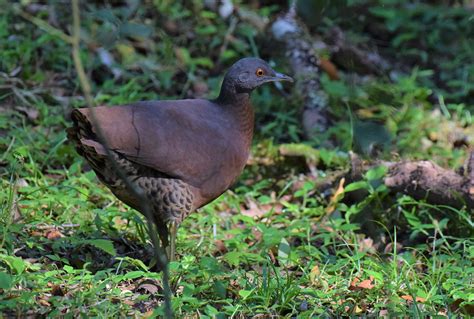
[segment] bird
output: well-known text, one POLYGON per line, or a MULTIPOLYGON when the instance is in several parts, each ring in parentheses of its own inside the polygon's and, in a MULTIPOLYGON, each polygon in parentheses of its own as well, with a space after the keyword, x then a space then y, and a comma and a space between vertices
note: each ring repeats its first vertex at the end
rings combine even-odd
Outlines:
POLYGON ((71 114, 73 125, 67 131, 69 140, 74 144, 77 151, 89 164, 101 182, 106 185, 119 200, 145 215, 141 198, 129 188, 118 172, 122 171, 133 186, 139 188, 149 202, 154 223, 162 245, 167 253, 168 260, 175 260, 177 230, 185 217, 217 198, 234 184, 243 170, 249 156, 254 130, 254 111, 249 94, 262 84, 279 81, 294 82, 291 77, 275 71, 263 59, 252 57, 239 59, 227 71, 223 79, 219 95, 214 99, 193 99, 142 101, 119 106, 100 106, 74 109, 71 114))

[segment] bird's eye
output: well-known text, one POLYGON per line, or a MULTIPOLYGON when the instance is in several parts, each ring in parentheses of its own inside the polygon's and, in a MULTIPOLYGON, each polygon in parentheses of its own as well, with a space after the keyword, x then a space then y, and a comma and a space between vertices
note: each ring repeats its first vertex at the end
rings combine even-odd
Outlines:
POLYGON ((259 67, 256 71, 256 75, 259 77, 263 76, 264 74, 264 70, 260 68, 259 67))

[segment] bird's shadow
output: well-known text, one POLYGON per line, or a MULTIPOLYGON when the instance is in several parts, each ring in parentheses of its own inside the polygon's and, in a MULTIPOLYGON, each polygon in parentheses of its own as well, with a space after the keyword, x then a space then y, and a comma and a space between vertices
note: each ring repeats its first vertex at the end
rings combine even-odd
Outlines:
POLYGON ((123 237, 108 237, 93 238, 79 234, 75 234, 70 236, 51 239, 47 238, 40 238, 32 245, 26 245, 20 249, 16 249, 15 256, 34 262, 45 264, 55 265, 58 269, 62 269, 66 264, 77 269, 86 269, 93 273, 103 270, 120 267, 125 272, 127 265, 123 263, 124 258, 131 260, 139 260, 146 265, 151 265, 153 262, 153 247, 148 244, 136 241, 133 241, 123 237), (112 254, 94 244, 97 240, 111 242, 116 253, 112 254))

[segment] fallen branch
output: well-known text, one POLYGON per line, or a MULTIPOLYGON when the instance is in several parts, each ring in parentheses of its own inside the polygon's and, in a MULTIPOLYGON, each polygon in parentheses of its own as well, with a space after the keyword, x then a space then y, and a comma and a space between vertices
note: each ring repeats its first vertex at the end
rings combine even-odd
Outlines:
POLYGON ((349 175, 352 181, 360 180, 365 172, 374 166, 383 165, 388 168, 388 172, 384 179, 385 186, 391 191, 406 194, 418 200, 425 200, 431 204, 446 205, 459 209, 465 207, 469 209, 474 209, 474 151, 472 151, 468 157, 466 164, 466 168, 459 173, 448 169, 443 168, 430 161, 381 162, 368 164, 363 163, 354 153, 351 156, 352 169, 349 175))
MULTIPOLYGON (((363 180, 365 173, 376 166, 385 166, 388 172, 382 180, 391 193, 402 193, 418 200, 424 200, 431 204, 444 205, 459 209, 463 208, 474 209, 474 150, 469 153, 464 166, 459 172, 443 168, 430 161, 402 161, 398 162, 378 161, 369 162, 362 160, 356 153, 350 153, 350 161, 351 167, 348 171, 340 170, 334 171, 321 183, 316 187, 318 191, 324 193, 330 189, 337 189, 341 179, 345 178, 346 184, 363 180)), ((308 170, 314 172, 319 162, 319 151, 302 144, 284 144, 279 147, 279 155, 283 157, 304 159, 308 170)), ((344 198, 350 201, 361 201, 367 194, 365 190, 358 190, 350 193, 351 195, 344 198)), ((347 162, 347 157, 333 158, 337 166, 343 166, 343 162, 347 162)), ((274 160, 267 163, 258 163, 262 165, 275 165, 274 160)))

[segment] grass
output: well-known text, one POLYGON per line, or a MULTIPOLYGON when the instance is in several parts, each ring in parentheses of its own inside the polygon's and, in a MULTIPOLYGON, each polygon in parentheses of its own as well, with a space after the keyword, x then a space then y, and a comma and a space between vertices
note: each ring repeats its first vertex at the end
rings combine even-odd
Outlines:
MULTIPOLYGON (((294 161, 278 152, 283 143, 300 143, 303 139, 299 123, 299 109, 272 87, 261 88, 253 94, 257 115, 257 136, 253 146, 254 163, 247 167, 238 184, 218 199, 186 219, 178 233, 179 261, 170 264, 171 285, 174 289, 173 308, 176 317, 233 318, 282 316, 303 318, 320 317, 455 317, 472 315, 474 302, 473 277, 472 212, 445 206, 436 206, 401 195, 393 196, 379 182, 385 171, 377 169, 368 172, 361 183, 344 185, 339 197, 332 197, 336 189, 319 193, 318 186, 331 174, 348 167, 348 151, 357 143, 362 151, 367 150, 366 131, 350 127, 351 115, 359 120, 376 122, 375 135, 388 137, 375 142, 384 145, 381 156, 388 158, 429 159, 453 169, 462 165, 468 149, 455 143, 462 136, 472 136, 472 106, 459 97, 460 90, 449 95, 434 94, 433 82, 424 80, 430 73, 416 68, 392 83, 379 79, 353 88, 347 80, 329 81, 326 77, 321 80, 331 102, 331 113, 336 122, 321 140, 330 139, 336 146, 325 149, 317 139, 305 144, 318 147, 310 163, 316 168, 316 174, 310 173, 307 162, 294 161), (342 201, 356 189, 365 189, 365 195, 353 204, 342 201)), ((68 45, 17 16, 14 10, 26 8, 19 5, 0 17, 0 100, 0 188, 0 215, 0 316, 97 317, 149 317, 162 315, 162 277, 149 268, 151 250, 143 218, 115 198, 97 179, 66 139, 67 115, 71 108, 83 105, 68 45)), ((100 30, 121 34, 106 46, 122 75, 117 79, 94 52, 83 47, 83 60, 92 80, 95 100, 97 104, 122 104, 138 100, 187 96, 197 91, 195 83, 205 83, 208 97, 216 95, 220 74, 212 68, 224 69, 234 58, 255 51, 257 32, 245 33, 253 27, 246 21, 238 20, 235 37, 220 56, 214 56, 227 30, 227 23, 212 12, 203 9, 199 1, 179 6, 165 1, 136 8, 132 13, 121 7, 104 8, 88 7, 82 23, 91 49, 108 35, 100 30), (165 12, 175 22, 185 16, 187 22, 174 41, 162 24, 154 25, 147 19, 145 7, 158 17, 165 12), (185 33, 197 29, 198 40, 188 40, 185 33), (156 41, 144 41, 143 32, 156 41), (215 46, 210 54, 206 42, 215 46)), ((262 18, 280 11, 279 7, 272 6, 255 9, 262 18)), ((59 24, 64 23, 68 15, 59 15, 59 24)))

